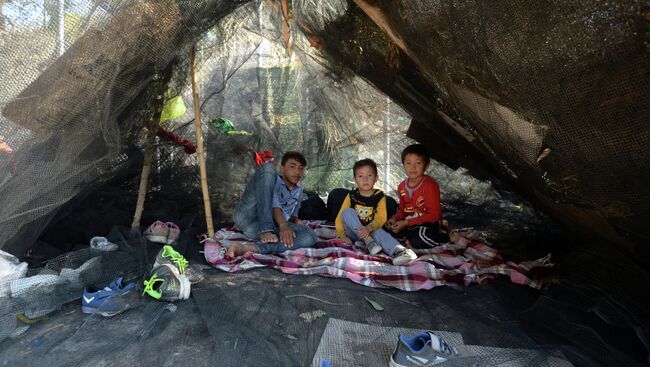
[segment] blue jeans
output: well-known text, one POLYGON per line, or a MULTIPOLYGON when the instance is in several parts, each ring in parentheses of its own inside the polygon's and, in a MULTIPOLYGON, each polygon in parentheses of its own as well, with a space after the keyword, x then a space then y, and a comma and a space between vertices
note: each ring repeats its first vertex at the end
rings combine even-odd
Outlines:
MULTIPOLYGON (((293 223, 289 223, 290 228, 295 232, 295 236, 292 247, 286 247, 281 242, 273 243, 262 243, 258 241, 255 243, 261 253, 281 253, 290 250, 295 250, 300 248, 311 247, 318 241, 318 238, 314 231, 306 226, 293 223)), ((276 225, 275 233, 279 233, 279 229, 276 225)))
POLYGON ((292 223, 288 224, 295 231, 294 245, 288 249, 281 242, 264 244, 259 241, 261 233, 268 232, 279 233, 279 229, 273 219, 272 201, 275 184, 278 177, 275 165, 271 163, 267 163, 259 167, 249 182, 239 202, 236 206, 233 217, 236 226, 243 232, 246 237, 258 240, 256 243, 261 253, 277 253, 300 248, 313 246, 318 240, 316 234, 308 227, 292 223))
MULTIPOLYGON (((359 236, 357 235, 357 231, 363 226, 359 219, 356 212, 353 208, 348 208, 343 211, 342 216, 344 226, 346 234, 349 238, 355 241, 360 240, 359 236)), ((390 256, 393 256, 397 246, 401 246, 397 240, 383 229, 379 228, 372 232, 371 237, 383 248, 384 252, 390 256)))

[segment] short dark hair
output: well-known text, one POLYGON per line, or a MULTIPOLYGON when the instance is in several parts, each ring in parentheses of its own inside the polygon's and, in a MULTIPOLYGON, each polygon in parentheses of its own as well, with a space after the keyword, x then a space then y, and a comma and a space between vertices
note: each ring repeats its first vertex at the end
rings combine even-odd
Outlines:
POLYGON ((429 154, 427 148, 422 144, 413 144, 408 146, 403 150, 401 154, 401 160, 403 165, 407 154, 413 154, 418 156, 423 159, 425 164, 429 164, 430 162, 429 154))
POLYGON ((360 168, 366 166, 368 166, 372 168, 376 176, 377 176, 378 173, 377 168, 377 164, 371 159, 363 159, 354 163, 353 168, 353 176, 356 176, 356 171, 360 168))
POLYGON ((282 157, 281 161, 281 165, 285 165, 286 163, 289 159, 293 159, 300 163, 304 168, 307 164, 307 163, 306 159, 302 153, 295 151, 287 151, 282 157))

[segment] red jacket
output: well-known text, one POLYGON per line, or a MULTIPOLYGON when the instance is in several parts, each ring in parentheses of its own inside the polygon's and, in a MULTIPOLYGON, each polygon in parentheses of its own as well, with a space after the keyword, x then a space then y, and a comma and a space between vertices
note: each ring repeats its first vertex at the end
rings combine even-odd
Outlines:
POLYGON ((419 225, 427 223, 433 223, 437 222, 442 218, 440 200, 440 191, 439 186, 433 178, 425 174, 419 186, 410 197, 406 188, 408 179, 404 180, 398 185, 399 205, 399 209, 396 215, 397 220, 407 219, 409 226, 419 225))

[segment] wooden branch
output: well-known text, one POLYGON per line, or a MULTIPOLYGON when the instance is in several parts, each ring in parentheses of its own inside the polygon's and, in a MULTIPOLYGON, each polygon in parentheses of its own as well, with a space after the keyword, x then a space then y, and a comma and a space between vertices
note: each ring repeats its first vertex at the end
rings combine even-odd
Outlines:
POLYGON ((202 133, 201 115, 198 88, 196 77, 196 62, 195 58, 196 50, 196 46, 193 46, 191 54, 191 75, 193 98, 193 104, 195 115, 195 127, 197 151, 199 160, 200 176, 206 222, 209 237, 213 239, 215 234, 214 231, 210 200, 209 196, 207 178, 207 174, 202 133))
POLYGON ((153 104, 154 112, 151 118, 146 125, 147 130, 147 134, 145 150, 145 155, 138 194, 138 198, 135 212, 131 227, 135 229, 139 227, 147 191, 151 165, 153 158, 155 138, 160 121, 165 99, 164 94, 168 86, 176 61, 175 59, 168 67, 165 71, 163 77, 164 79, 155 83, 152 87, 154 101, 153 104))
POLYGON ((139 187, 138 196, 135 213, 131 227, 134 229, 139 227, 142 213, 143 211, 145 199, 147 191, 152 159, 154 150, 154 145, 157 127, 159 122, 160 114, 158 114, 158 118, 151 120, 147 127, 148 131, 146 140, 145 157, 139 187))

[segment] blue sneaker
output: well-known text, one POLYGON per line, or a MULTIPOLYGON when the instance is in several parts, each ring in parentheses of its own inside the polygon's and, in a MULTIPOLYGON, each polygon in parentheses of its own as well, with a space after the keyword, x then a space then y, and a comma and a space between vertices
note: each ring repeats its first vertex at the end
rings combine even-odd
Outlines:
POLYGON ((131 283, 124 285, 122 276, 112 281, 109 286, 100 290, 96 290, 89 287, 85 287, 82 297, 82 312, 88 314, 99 314, 106 317, 114 316, 125 311, 134 306, 133 302, 129 296, 130 291, 135 288, 135 284, 131 283))
POLYGON ((430 331, 426 331, 418 334, 410 338, 400 335, 397 346, 391 358, 389 365, 391 367, 405 367, 432 366, 444 363, 451 359, 457 358, 458 354, 457 350, 449 345, 440 337, 430 331))
POLYGON ((135 288, 135 283, 129 283, 125 285, 123 282, 123 277, 119 277, 112 281, 108 287, 109 288, 118 292, 121 293, 127 292, 135 288))
POLYGON ((319 366, 320 367, 332 367, 332 365, 328 362, 325 360, 321 360, 319 366))

